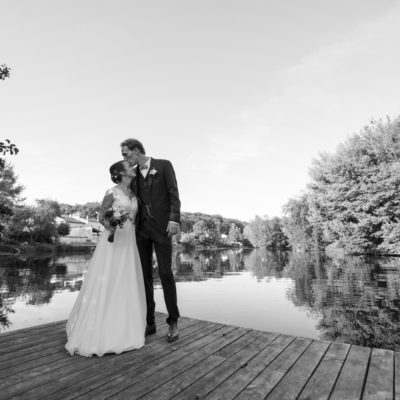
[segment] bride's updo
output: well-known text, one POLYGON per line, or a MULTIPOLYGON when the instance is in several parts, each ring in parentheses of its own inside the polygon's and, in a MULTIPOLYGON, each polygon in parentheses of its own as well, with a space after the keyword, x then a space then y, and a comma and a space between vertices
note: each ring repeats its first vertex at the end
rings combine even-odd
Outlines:
POLYGON ((122 178, 122 173, 126 172, 125 171, 125 167, 124 162, 127 162, 125 161, 119 161, 110 166, 109 172, 110 170, 111 179, 113 182, 117 184, 121 182, 122 178))

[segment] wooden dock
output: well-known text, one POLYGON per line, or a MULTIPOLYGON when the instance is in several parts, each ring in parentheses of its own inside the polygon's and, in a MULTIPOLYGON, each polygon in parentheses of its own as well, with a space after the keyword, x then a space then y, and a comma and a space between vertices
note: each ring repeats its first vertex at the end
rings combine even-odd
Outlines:
POLYGON ((142 349, 115 355, 110 354, 100 358, 94 357, 69 356, 64 349, 65 340, 65 321, 0 334, 0 399, 125 399, 183 400, 200 399, 308 399, 312 400, 321 399, 343 400, 348 399, 400 399, 400 354, 387 350, 367 348, 260 331, 186 318, 180 318, 180 340, 171 344, 165 340, 166 330, 165 315, 157 313, 158 333, 147 338, 146 345, 142 349))

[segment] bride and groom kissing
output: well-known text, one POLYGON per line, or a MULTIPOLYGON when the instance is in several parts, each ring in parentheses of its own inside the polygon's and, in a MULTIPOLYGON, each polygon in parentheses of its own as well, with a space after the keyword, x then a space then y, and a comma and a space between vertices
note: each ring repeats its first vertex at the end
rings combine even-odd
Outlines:
POLYGON ((135 139, 127 139, 121 143, 121 153, 124 159, 113 164, 110 168, 111 179, 116 185, 107 191, 104 197, 98 219, 106 228, 102 233, 92 257, 82 286, 68 319, 66 327, 68 341, 65 346, 70 355, 77 353, 83 356, 101 356, 107 353, 117 353, 140 348, 145 344, 145 336, 156 333, 154 292, 153 283, 153 249, 156 255, 159 273, 168 315, 167 320, 168 328, 167 341, 172 342, 179 338, 178 325, 179 312, 177 304, 176 286, 172 270, 172 236, 178 233, 180 228, 180 201, 175 172, 170 161, 148 157, 141 142, 135 139), (114 225, 109 216, 117 211, 126 216, 126 222, 114 225), (108 240, 111 231, 114 235, 113 243, 108 240))

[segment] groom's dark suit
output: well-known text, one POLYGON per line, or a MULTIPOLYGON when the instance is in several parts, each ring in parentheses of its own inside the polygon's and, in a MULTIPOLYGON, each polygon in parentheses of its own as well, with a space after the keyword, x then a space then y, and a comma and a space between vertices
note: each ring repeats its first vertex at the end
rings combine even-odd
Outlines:
POLYGON ((150 164, 145 179, 137 167, 136 190, 139 201, 139 210, 136 222, 137 226, 137 242, 143 270, 145 286, 147 307, 147 325, 154 325, 154 314, 155 310, 152 263, 153 246, 156 254, 159 274, 164 293, 164 297, 168 313, 167 323, 171 324, 177 322, 179 315, 175 282, 171 267, 172 261, 172 243, 167 231, 169 220, 180 224, 180 201, 175 173, 171 163, 167 160, 160 160, 151 158, 150 164))

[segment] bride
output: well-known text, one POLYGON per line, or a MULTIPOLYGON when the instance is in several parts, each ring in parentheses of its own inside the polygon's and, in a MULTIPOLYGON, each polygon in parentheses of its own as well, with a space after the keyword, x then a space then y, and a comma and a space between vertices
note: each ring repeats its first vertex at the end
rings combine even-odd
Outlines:
POLYGON ((136 244, 134 220, 138 207, 137 199, 130 190, 131 181, 136 176, 133 170, 126 161, 119 161, 110 167, 111 180, 118 184, 107 191, 103 200, 99 216, 99 220, 106 228, 102 233, 97 246, 88 267, 88 271, 83 284, 67 322, 66 328, 68 340, 65 347, 71 355, 76 353, 89 357, 93 355, 101 356, 107 353, 118 353, 142 347, 145 342, 146 314, 146 304, 142 268, 136 244), (121 210, 130 217, 121 227, 113 228, 106 216, 106 212, 110 209, 121 210), (110 233, 114 231, 114 242, 108 240, 110 233))

